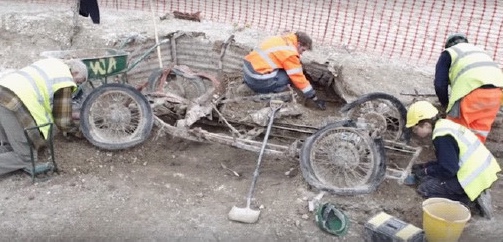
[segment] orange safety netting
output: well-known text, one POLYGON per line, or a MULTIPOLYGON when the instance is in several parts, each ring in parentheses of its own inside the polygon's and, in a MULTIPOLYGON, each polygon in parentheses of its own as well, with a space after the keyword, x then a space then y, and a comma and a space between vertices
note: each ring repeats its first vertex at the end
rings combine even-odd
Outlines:
MULTIPOLYGON (((443 47, 445 39, 450 33, 461 32, 467 34, 469 41, 485 48, 499 64, 503 64, 503 50, 498 41, 503 27, 503 2, 486 0, 437 1, 431 0, 356 0, 352 1, 328 0, 307 1, 303 0, 269 0, 265 1, 247 0, 99 0, 100 8, 110 8, 128 10, 150 11, 150 1, 159 15, 176 11, 184 13, 195 13, 200 11, 203 19, 258 28, 274 33, 279 33, 287 30, 296 31, 304 31, 311 35, 315 43, 375 54, 388 58, 404 58, 415 64, 434 64, 443 47)), ((30 3, 61 3, 70 5, 74 4, 76 0, 25 0, 30 3)))

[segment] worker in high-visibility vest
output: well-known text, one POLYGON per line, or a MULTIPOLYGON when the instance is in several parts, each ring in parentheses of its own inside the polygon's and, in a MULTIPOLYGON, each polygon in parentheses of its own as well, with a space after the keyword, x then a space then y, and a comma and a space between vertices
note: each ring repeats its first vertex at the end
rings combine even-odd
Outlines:
POLYGON ((492 208, 490 196, 488 189, 497 179, 497 173, 502 170, 495 158, 482 142, 466 127, 450 120, 440 118, 438 110, 430 103, 426 101, 419 101, 412 104, 407 111, 406 127, 412 129, 413 133, 422 138, 432 136, 432 140, 436 154, 436 161, 413 165, 412 172, 420 183, 417 189, 419 194, 426 198, 439 197, 459 201, 467 205, 474 204, 480 211, 482 216, 492 218, 492 208))
POLYGON ((481 48, 470 43, 464 34, 457 33, 450 35, 447 39, 444 50, 437 61, 434 82, 435 91, 440 103, 445 110, 448 119, 467 127, 484 143, 491 129, 491 127, 501 106, 502 99, 503 73, 491 56, 481 48), (451 93, 449 94, 449 85, 451 93))
POLYGON ((244 75, 244 81, 249 88, 258 93, 275 93, 285 91, 290 84, 301 90, 305 97, 314 101, 318 108, 324 110, 326 106, 324 101, 318 98, 311 84, 304 74, 300 58, 301 54, 307 50, 312 50, 312 40, 305 32, 296 32, 278 36, 272 36, 265 40, 256 48, 244 57, 244 65, 243 69, 244 75))
MULTIPOLYGON (((30 148, 39 149, 46 145, 46 140, 50 137, 49 126, 43 126, 44 124, 51 123, 55 124, 60 131, 65 132, 75 128, 74 120, 79 118, 77 114, 72 112, 72 94, 76 89, 77 85, 87 80, 88 72, 86 65, 80 60, 63 60, 52 58, 47 58, 36 62, 19 70, 0 76, 0 175, 22 169, 34 176, 31 161, 30 148), (28 136, 34 147, 31 147, 24 133, 24 129, 41 126, 37 129, 29 129, 28 136)), ((35 173, 40 173, 51 169, 52 163, 42 163, 35 167, 35 173)), ((37 152, 34 152, 34 159, 37 160, 37 152)))

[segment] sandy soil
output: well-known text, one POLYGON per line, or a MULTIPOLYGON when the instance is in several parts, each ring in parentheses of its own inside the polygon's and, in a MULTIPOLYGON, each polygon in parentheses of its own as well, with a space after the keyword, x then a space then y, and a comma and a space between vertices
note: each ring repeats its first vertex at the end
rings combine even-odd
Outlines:
MULTIPOLYGON (((366 220, 382 211, 422 228, 421 199, 411 187, 400 185, 395 180, 386 180, 371 194, 355 196, 325 195, 322 200, 336 204, 352 221, 346 237, 338 238, 323 232, 315 225, 313 213, 308 210, 307 201, 319 193, 305 182, 300 172, 298 160, 265 156, 257 186, 253 206, 262 208, 259 222, 255 224, 244 224, 228 221, 227 215, 232 206, 245 207, 245 199, 259 154, 218 144, 197 143, 159 134, 154 127, 151 137, 141 145, 127 150, 107 151, 93 147, 86 139, 66 138, 59 133, 55 141, 56 160, 62 171, 46 181, 33 184, 26 174, 17 172, 0 177, 0 229, 2 240, 177 240, 232 241, 297 240, 321 241, 331 239, 342 241, 363 241, 366 220), (222 164, 240 173, 240 178, 222 168, 222 164)), ((83 29, 77 36, 72 35, 72 12, 67 9, 50 8, 43 6, 1 2, 0 7, 0 72, 19 68, 37 59, 40 52, 55 49, 105 47, 121 36, 135 32, 152 36, 151 19, 148 14, 134 12, 104 11, 102 25, 93 25, 90 19, 79 17, 83 29)), ((503 233, 500 229, 503 218, 503 183, 501 179, 493 186, 493 205, 497 216, 490 222, 474 213, 463 234, 462 241, 482 239, 489 241, 501 240, 503 233)), ((234 27, 207 22, 200 24, 172 20, 161 27, 168 29, 183 29, 198 28, 213 37, 219 32, 232 33, 234 27)), ((345 69, 348 80, 357 80, 368 60, 362 55, 353 57, 345 69)), ((405 81, 409 75, 400 67, 393 73, 393 66, 388 66, 380 72, 373 70, 371 75, 397 77, 405 81)), ((501 118, 493 132, 490 146, 493 151, 501 155, 501 118)), ((238 33, 237 41, 252 43, 258 41, 263 34, 253 30, 238 33)))

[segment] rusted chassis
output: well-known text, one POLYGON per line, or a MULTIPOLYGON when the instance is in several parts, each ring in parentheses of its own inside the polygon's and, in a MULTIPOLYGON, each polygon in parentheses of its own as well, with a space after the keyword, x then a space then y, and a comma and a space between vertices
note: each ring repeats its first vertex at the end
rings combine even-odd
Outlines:
MULTIPOLYGON (((167 35, 161 43, 149 48, 123 70, 108 69, 121 74, 113 78, 121 83, 107 83, 108 73, 95 79, 105 79, 104 84, 87 93, 81 111, 81 124, 84 135, 92 143, 101 148, 111 150, 124 149, 140 144, 149 137, 153 125, 159 126, 158 132, 193 141, 219 143, 258 153, 262 145, 261 138, 265 125, 259 120, 236 119, 227 113, 229 105, 243 102, 263 104, 263 108, 267 109, 265 101, 291 95, 294 104, 301 96, 294 91, 267 95, 233 95, 231 84, 241 82, 241 56, 250 50, 235 45, 232 35, 225 42, 214 43, 209 53, 204 41, 195 44, 192 40, 201 38, 201 34, 177 32, 167 35), (142 67, 138 70, 132 69, 149 56, 156 46, 164 46, 164 53, 170 53, 165 68, 142 67), (213 55, 218 52, 214 59, 205 60, 208 56, 197 57, 199 62, 189 61, 181 50, 196 51, 194 55, 213 55), (149 72, 148 81, 132 86, 127 79, 145 80, 141 73, 149 72), (182 62, 201 67, 210 71, 194 71, 182 62), (207 63, 215 63, 219 64, 215 67, 207 63)), ((372 93, 365 95, 350 103, 346 103, 341 68, 329 63, 304 63, 304 71, 321 98, 335 106, 343 104, 341 119, 320 126, 275 121, 271 136, 277 135, 275 140, 267 143, 264 154, 300 159, 300 167, 307 182, 316 188, 338 194, 359 194, 374 191, 385 177, 396 179, 402 183, 418 153, 418 149, 406 145, 403 134, 406 133, 404 107, 395 97, 382 93, 372 93), (412 155, 411 161, 400 168, 385 169, 390 160, 387 155, 397 151, 412 155)), ((100 59, 107 63, 106 57, 89 59, 94 63, 100 59)), ((267 118, 267 110, 254 110, 267 118)), ((125 45, 135 42, 128 40, 125 45)))
MULTIPOLYGON (((86 138, 99 147, 107 149, 123 149, 140 143, 148 137, 152 123, 159 127, 159 131, 176 137, 199 142, 219 143, 258 153, 263 143, 256 139, 263 131, 263 126, 240 123, 223 116, 220 109, 227 99, 223 98, 221 83, 210 75, 194 72, 185 66, 172 65, 153 72, 148 82, 140 85, 136 88, 123 84, 105 84, 93 90, 86 99, 81 112, 82 117, 87 117, 81 121, 86 138), (174 82, 177 77, 181 77, 189 83, 205 82, 207 86, 198 92, 192 100, 162 89, 170 82, 174 82), (135 144, 129 143, 125 146, 120 142, 106 144, 106 140, 97 141, 92 139, 103 137, 110 133, 109 127, 123 127, 127 136, 135 132, 141 134, 135 144), (105 121, 119 122, 130 121, 135 114, 140 121, 134 123, 144 125, 140 127, 133 127, 127 132, 128 125, 103 125, 105 121), (240 125, 248 126, 248 131, 259 128, 254 136, 245 136, 236 129, 240 125), (213 123, 215 127, 223 127, 225 132, 212 132, 205 128, 207 123, 213 123), (93 111, 109 117, 104 118, 94 117, 93 111), (110 94, 112 98, 100 100, 110 94)), ((307 182, 318 189, 341 195, 352 195, 373 192, 386 177, 396 179, 402 182, 421 149, 410 147, 401 141, 404 122, 404 106, 393 97, 379 92, 363 96, 354 102, 345 105, 340 111, 347 113, 347 117, 319 128, 299 125, 282 126, 281 122, 276 124, 275 129, 285 129, 298 134, 297 139, 281 143, 268 143, 264 151, 266 154, 299 159, 302 173, 307 182), (386 156, 385 149, 408 153, 413 156, 404 169, 386 169, 386 156), (384 109, 383 104, 394 111, 392 117, 375 115, 372 110, 376 108, 384 109), (384 134, 394 140, 382 139, 384 134), (372 107, 377 100, 378 106, 372 107)), ((270 99, 284 94, 274 94, 266 97, 270 99)), ((265 97, 260 95, 253 95, 246 98, 265 97)), ((237 98, 233 101, 247 100, 237 98)))

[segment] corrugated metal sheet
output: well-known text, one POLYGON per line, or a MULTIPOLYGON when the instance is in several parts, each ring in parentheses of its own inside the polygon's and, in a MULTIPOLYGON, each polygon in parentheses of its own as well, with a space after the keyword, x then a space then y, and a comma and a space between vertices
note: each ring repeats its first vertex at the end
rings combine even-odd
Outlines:
MULTIPOLYGON (((199 71, 214 74, 218 73, 222 43, 226 40, 213 41, 209 40, 204 33, 182 33, 176 38, 176 34, 169 36, 163 38, 171 40, 161 45, 161 56, 164 68, 176 61, 176 65, 186 65, 195 71, 199 71)), ((140 43, 133 42, 125 46, 123 49, 130 53, 128 59, 130 69, 127 73, 127 77, 129 84, 138 85, 148 80, 149 75, 156 69, 160 67, 156 48, 152 49, 155 44, 155 40, 151 39, 140 43), (148 51, 150 53, 134 67, 132 65, 137 61, 141 59, 148 51)), ((224 73, 233 73, 242 71, 242 58, 247 54, 250 49, 232 42, 229 43, 222 59, 222 65, 224 73)))
POLYGON ((228 46, 223 59, 223 68, 225 72, 240 72, 242 71, 243 63, 242 58, 250 52, 252 48, 246 47, 233 43, 228 46))
POLYGON ((177 54, 178 64, 185 65, 198 70, 209 71, 216 71, 218 68, 219 53, 213 48, 213 44, 211 41, 198 38, 194 38, 185 36, 182 36, 176 40, 177 54))

